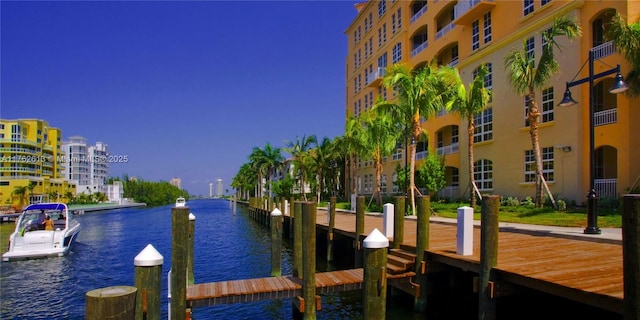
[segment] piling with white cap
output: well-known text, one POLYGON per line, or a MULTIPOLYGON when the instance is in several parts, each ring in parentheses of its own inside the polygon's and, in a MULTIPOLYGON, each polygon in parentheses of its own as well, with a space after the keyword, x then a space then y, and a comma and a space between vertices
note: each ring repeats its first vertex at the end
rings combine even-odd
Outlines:
POLYGON ((271 240, 271 276, 281 276, 281 269, 282 235, 282 222, 283 216, 281 211, 276 207, 271 213, 270 218, 271 240))
POLYGON ((390 238, 394 237, 394 205, 390 203, 387 203, 383 205, 383 233, 386 237, 390 238))
POLYGON ((164 260, 163 256, 149 243, 134 259, 135 273, 135 287, 137 288, 136 301, 136 317, 139 319, 159 319, 161 315, 161 295, 162 267, 164 260))
POLYGON ((387 249, 389 246, 389 239, 376 228, 363 240, 364 253, 364 271, 363 280, 364 284, 363 293, 363 307, 364 319, 377 319, 384 320, 386 317, 386 301, 387 283, 386 279, 387 273, 386 269, 387 261, 387 249))

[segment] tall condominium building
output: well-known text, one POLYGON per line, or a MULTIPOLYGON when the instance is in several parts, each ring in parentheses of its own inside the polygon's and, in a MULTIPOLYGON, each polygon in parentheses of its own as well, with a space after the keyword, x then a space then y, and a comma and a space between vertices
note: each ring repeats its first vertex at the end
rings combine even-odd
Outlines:
MULTIPOLYGON (((543 162, 543 174, 551 193, 561 198, 584 203, 592 182, 600 197, 617 197, 635 185, 640 175, 640 126, 633 124, 634 119, 640 119, 640 99, 608 92, 615 80, 615 73, 593 78, 593 114, 589 113, 590 87, 588 83, 576 84, 569 89, 578 104, 573 106, 558 106, 569 83, 589 76, 588 60, 593 62, 592 75, 597 75, 619 64, 623 74, 631 70, 628 63, 605 38, 607 24, 617 12, 630 22, 636 22, 640 16, 640 1, 569 1, 547 0, 493 1, 484 0, 462 1, 401 1, 383 0, 362 2, 356 5, 356 16, 347 29, 348 49, 346 60, 346 114, 357 116, 371 108, 377 99, 395 100, 394 92, 381 84, 387 68, 394 63, 403 63, 415 70, 432 63, 457 67, 465 86, 471 83, 480 66, 485 63, 489 72, 485 79, 485 86, 491 89, 493 94, 487 109, 474 117, 473 156, 474 178, 480 193, 522 198, 535 195, 535 168, 525 97, 516 93, 509 81, 504 58, 512 50, 526 51, 528 55, 538 61, 544 45, 542 33, 550 28, 555 18, 565 14, 576 18, 583 30, 580 38, 569 40, 563 36, 555 38, 563 49, 554 55, 560 69, 543 89, 534 91, 540 110, 539 138, 543 162), (594 166, 590 165, 590 129, 594 130, 594 166)), ((468 198, 472 189, 469 182, 468 121, 455 113, 440 112, 434 115, 423 115, 422 126, 429 139, 415 142, 417 167, 430 152, 444 157, 447 183, 439 195, 454 198, 468 198)), ((405 167, 406 149, 399 149, 384 160, 382 176, 382 191, 389 196, 401 191, 394 185, 396 164, 405 167)), ((371 194, 375 181, 373 162, 368 159, 358 159, 355 179, 358 194, 371 194)))
POLYGON ((98 142, 94 145, 89 145, 86 138, 79 136, 71 136, 68 140, 63 142, 62 148, 66 156, 64 157, 65 167, 64 174, 67 179, 76 182, 76 192, 89 194, 97 192, 106 193, 107 191, 105 186, 109 171, 108 158, 108 146, 102 142, 98 142))
POLYGON ((5 205, 13 205, 21 207, 31 203, 50 201, 67 201, 75 192, 75 184, 69 182, 63 174, 64 163, 58 160, 65 156, 61 146, 61 130, 50 126, 47 121, 36 119, 18 119, 14 120, 0 119, 0 204, 5 205))
POLYGON ((222 197, 223 193, 223 180, 221 179, 217 179, 216 196, 217 197, 219 198, 222 197))

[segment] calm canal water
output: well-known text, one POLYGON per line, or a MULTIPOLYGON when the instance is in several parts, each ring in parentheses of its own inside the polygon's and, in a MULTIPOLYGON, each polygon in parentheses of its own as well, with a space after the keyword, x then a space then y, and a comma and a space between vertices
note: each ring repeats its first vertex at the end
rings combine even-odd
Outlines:
MULTIPOLYGON (((134 286, 134 257, 150 243, 164 257, 163 274, 162 311, 163 319, 167 319, 167 274, 171 265, 171 205, 153 208, 134 208, 88 213, 78 217, 83 226, 70 255, 63 257, 1 263, 0 284, 0 319, 84 319, 86 292, 99 288, 121 285, 134 286)), ((237 207, 235 215, 228 200, 190 200, 187 205, 196 217, 194 271, 196 283, 270 276, 270 235, 268 229, 252 221, 244 209, 237 207)), ((195 308, 192 319, 292 319, 291 299, 195 308)), ((362 317, 360 292, 348 292, 323 297, 322 310, 317 313, 317 319, 358 319, 362 317)), ((284 247, 282 274, 291 274, 292 256, 288 241, 283 241, 284 247)), ((399 314, 404 319, 413 318, 402 309, 390 306, 388 316, 399 314)))

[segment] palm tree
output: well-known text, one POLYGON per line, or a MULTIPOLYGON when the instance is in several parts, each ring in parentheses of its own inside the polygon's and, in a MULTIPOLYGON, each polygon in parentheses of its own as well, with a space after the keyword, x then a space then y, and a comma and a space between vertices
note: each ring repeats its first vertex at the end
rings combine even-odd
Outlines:
POLYGON ((636 97, 640 96, 640 21, 630 25, 623 19, 620 13, 616 13, 609 23, 607 31, 607 38, 613 40, 613 43, 617 50, 622 53, 626 60, 630 63, 632 68, 624 78, 625 82, 628 83, 630 88, 626 92, 627 95, 631 97, 636 97))
POLYGON ((475 126, 474 119, 475 115, 485 110, 490 98, 490 89, 485 88, 484 81, 485 77, 488 73, 487 67, 483 64, 478 70, 477 74, 467 89, 460 78, 459 72, 456 70, 455 74, 456 78, 455 82, 456 84, 455 96, 448 103, 447 108, 459 113, 460 117, 468 119, 468 125, 467 129, 468 137, 469 184, 471 188, 470 197, 470 201, 472 209, 476 204, 474 170, 474 155, 473 150, 475 126))
POLYGON ((536 188, 535 203, 536 207, 542 207, 543 203, 542 190, 543 171, 540 144, 539 146, 538 121, 540 113, 535 97, 535 89, 542 89, 547 86, 550 79, 559 69, 559 64, 554 58, 554 48, 561 49, 559 44, 555 41, 555 37, 562 36, 566 36, 570 39, 580 36, 581 31, 579 26, 574 17, 564 16, 556 17, 551 28, 547 31, 542 31, 542 36, 545 44, 540 59, 537 64, 534 58, 527 53, 527 47, 526 40, 523 41, 524 47, 523 52, 516 49, 511 50, 506 56, 504 60, 505 68, 508 74, 508 81, 518 94, 528 96, 528 109, 527 120, 529 120, 531 141, 535 158, 536 170, 536 188))
POLYGON ((304 201, 308 201, 307 200, 305 189, 305 177, 307 174, 306 169, 306 165, 309 161, 308 156, 308 152, 312 144, 317 143, 317 139, 315 135, 308 136, 304 135, 301 138, 297 136, 295 141, 287 141, 287 146, 284 150, 292 156, 294 165, 299 183, 301 193, 304 201))
POLYGON ((12 196, 18 197, 20 206, 23 206, 26 194, 27 194, 27 187, 25 186, 15 186, 13 191, 12 192, 12 196))
POLYGON ((250 163, 244 163, 240 168, 238 172, 232 179, 231 185, 234 189, 238 191, 240 199, 241 198, 247 199, 250 191, 256 181, 256 176, 252 168, 250 163))
POLYGON ((311 161, 312 167, 315 172, 318 187, 316 191, 317 195, 317 203, 320 203, 321 199, 321 195, 325 190, 325 173, 328 169, 333 159, 332 151, 333 147, 331 139, 325 137, 320 141, 315 141, 315 148, 310 151, 311 161))
MULTIPOLYGON (((389 114, 395 123, 408 127, 409 138, 417 142, 423 133, 422 122, 435 114, 443 108, 449 94, 450 88, 445 79, 453 79, 454 69, 448 66, 437 67, 432 63, 417 70, 412 70, 406 65, 401 63, 389 66, 386 75, 382 81, 384 87, 394 89, 399 97, 394 102, 384 101, 377 101, 373 108, 379 112, 389 114)), ((409 189, 412 214, 416 212, 414 193, 416 189, 415 184, 415 145, 409 144, 410 156, 409 189)))
MULTIPOLYGON (((346 191, 351 194, 357 196, 356 171, 356 157, 358 157, 360 152, 363 148, 364 143, 363 140, 364 129, 360 120, 352 115, 348 115, 345 125, 345 131, 344 135, 340 137, 337 148, 341 150, 345 155, 347 164, 349 171, 349 186, 346 191)), ((349 193, 344 195, 348 197, 349 193)))
POLYGON ((377 206, 382 206, 381 182, 382 170, 382 158, 385 156, 390 156, 396 148, 396 143, 401 131, 396 130, 398 126, 392 122, 392 119, 385 114, 378 114, 370 110, 362 116, 364 129, 364 140, 365 144, 363 150, 363 157, 373 160, 376 174, 374 192, 373 190, 370 202, 375 198, 377 206))

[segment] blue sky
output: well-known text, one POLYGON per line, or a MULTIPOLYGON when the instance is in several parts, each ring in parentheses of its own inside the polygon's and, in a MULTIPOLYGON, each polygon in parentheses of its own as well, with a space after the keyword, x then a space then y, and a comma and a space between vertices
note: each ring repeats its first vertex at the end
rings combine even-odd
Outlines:
POLYGON ((76 135, 85 136, 91 145, 100 140, 107 144, 112 155, 128 156, 128 163, 111 163, 110 176, 126 174, 157 182, 180 176, 183 188, 195 195, 208 195, 209 183, 221 178, 226 189, 241 165, 246 163, 253 147, 263 148, 267 143, 281 148, 298 136, 336 137, 343 133, 345 110, 345 75, 347 36, 343 33, 356 15, 353 1, 132 1, 115 2, 79 1, 13 2, 2 0, 0 11, 0 117, 4 119, 39 118, 62 130, 63 139, 76 135))

